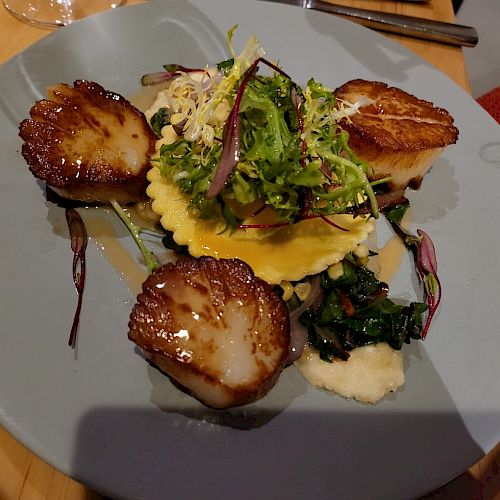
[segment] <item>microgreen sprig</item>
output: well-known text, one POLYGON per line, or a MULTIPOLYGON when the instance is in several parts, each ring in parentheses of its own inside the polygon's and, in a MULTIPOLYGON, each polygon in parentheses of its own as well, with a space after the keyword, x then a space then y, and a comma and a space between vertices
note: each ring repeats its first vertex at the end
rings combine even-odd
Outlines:
POLYGON ((140 227, 134 223, 130 217, 116 200, 111 200, 111 204, 117 214, 126 226, 131 234, 134 240, 140 249, 145 261, 150 274, 161 265, 155 255, 147 249, 140 235, 141 231, 140 227))

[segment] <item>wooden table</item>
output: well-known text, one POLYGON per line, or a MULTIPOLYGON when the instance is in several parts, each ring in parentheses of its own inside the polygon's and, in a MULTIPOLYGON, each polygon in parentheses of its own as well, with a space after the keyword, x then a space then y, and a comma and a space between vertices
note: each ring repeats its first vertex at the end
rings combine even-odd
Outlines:
MULTIPOLYGON (((68 500, 95 499, 101 497, 42 461, 14 439, 10 434, 0 427, 0 500, 39 500, 43 499, 58 500, 68 500)), ((500 447, 497 448, 472 468, 454 481, 428 497, 433 499, 446 498, 469 498, 500 499, 500 476, 498 472, 500 461, 500 447)), ((449 76, 465 90, 470 91, 462 51, 458 48, 392 35, 388 35, 427 60, 449 76)), ((433 0, 428 4, 406 4, 388 0, 337 0, 338 3, 364 8, 417 16, 451 22, 455 20, 451 0, 433 0)), ((48 34, 49 31, 29 26, 16 20, 0 6, 0 64, 48 34)), ((139 2, 130 0, 129 4, 139 2)))

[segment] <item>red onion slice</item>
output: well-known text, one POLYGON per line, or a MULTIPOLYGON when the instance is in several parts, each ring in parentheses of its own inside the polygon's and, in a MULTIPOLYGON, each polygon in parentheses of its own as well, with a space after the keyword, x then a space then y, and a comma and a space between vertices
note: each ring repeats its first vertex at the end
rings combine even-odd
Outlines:
POLYGON ((234 170, 238 163, 240 158, 240 131, 239 108, 239 101, 237 106, 236 102, 228 118, 224 128, 223 145, 223 149, 217 170, 208 190, 206 197, 210 199, 218 195, 222 190, 227 180, 234 170))
POLYGON ((223 147, 222 155, 213 179, 208 190, 206 197, 210 199, 218 195, 222 190, 226 182, 238 164, 240 156, 240 124, 239 113, 242 97, 247 84, 256 72, 258 64, 262 62, 281 74, 287 78, 291 78, 277 66, 263 58, 259 56, 252 64, 244 76, 236 95, 233 107, 224 128, 223 147))
POLYGON ((158 84, 167 82, 178 77, 181 73, 204 72, 204 69, 187 68, 180 65, 172 64, 166 66, 167 71, 149 73, 142 76, 141 80, 141 84, 144 86, 158 85, 158 84))
POLYGON ((255 72, 260 61, 259 57, 253 63, 245 75, 238 89, 233 107, 226 122, 224 129, 222 154, 214 177, 208 190, 206 197, 210 199, 218 195, 223 188, 227 180, 234 170, 239 161, 240 155, 240 124, 239 113, 241 101, 245 87, 255 72))

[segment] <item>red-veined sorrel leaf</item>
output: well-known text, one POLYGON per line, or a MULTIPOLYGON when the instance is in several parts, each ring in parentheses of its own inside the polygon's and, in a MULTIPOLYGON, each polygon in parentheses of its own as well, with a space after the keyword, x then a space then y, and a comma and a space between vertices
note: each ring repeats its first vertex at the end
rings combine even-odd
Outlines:
POLYGON ((78 294, 78 299, 71 330, 68 345, 75 349, 80 315, 82 304, 85 281, 85 275, 86 267, 85 254, 88 238, 84 223, 81 217, 75 209, 71 208, 67 208, 65 213, 70 235, 71 244, 71 248, 73 252, 73 258, 72 271, 74 284, 78 294))
POLYGON ((425 339, 434 315, 441 301, 442 289, 440 281, 437 272, 437 260, 434 245, 430 237, 422 230, 418 228, 417 233, 420 239, 416 245, 416 250, 414 253, 417 270, 424 285, 424 290, 428 307, 428 314, 422 330, 422 339, 425 339))
POLYGON ((437 266, 435 250, 433 243, 429 236, 422 230, 418 228, 417 233, 420 237, 420 241, 417 245, 417 264, 421 273, 431 273, 436 274, 437 270, 437 266))
POLYGON ((416 269, 419 278, 423 285, 425 299, 428 309, 428 313, 425 322, 423 326, 421 335, 423 340, 427 336, 432 320, 441 302, 442 290, 441 283, 437 274, 437 262, 435 248, 433 243, 429 235, 419 228, 416 235, 408 231, 401 226, 401 221, 409 203, 401 192, 401 196, 404 202, 393 206, 386 214, 387 219, 390 223, 396 233, 401 239, 407 249, 411 251, 413 255, 416 269))

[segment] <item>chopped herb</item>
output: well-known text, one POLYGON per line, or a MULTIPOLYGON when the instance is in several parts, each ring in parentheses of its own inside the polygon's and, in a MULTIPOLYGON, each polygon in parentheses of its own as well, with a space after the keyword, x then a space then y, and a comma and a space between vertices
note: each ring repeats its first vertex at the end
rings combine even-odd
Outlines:
POLYGON ((162 128, 170 123, 170 111, 166 108, 161 108, 150 118, 150 124, 152 129, 159 138, 161 138, 161 132, 162 128))
POLYGON ((233 66, 234 62, 234 58, 231 58, 224 61, 219 62, 216 66, 218 71, 222 71, 225 72, 233 66))
POLYGON ((189 255, 188 249, 187 245, 180 245, 176 243, 173 237, 173 232, 167 230, 165 235, 162 239, 162 243, 166 248, 175 252, 179 254, 185 255, 189 255))

